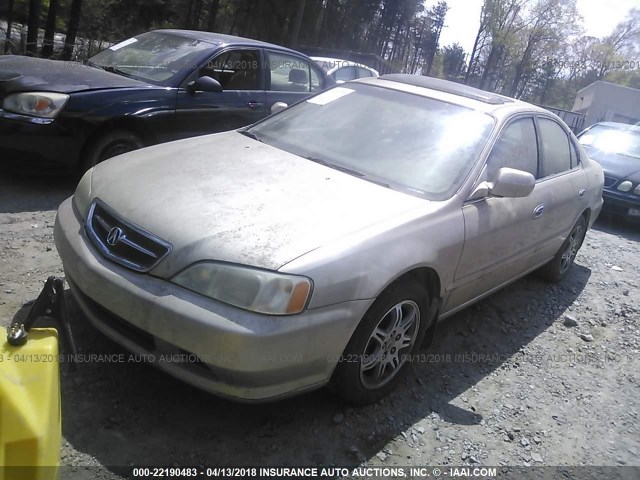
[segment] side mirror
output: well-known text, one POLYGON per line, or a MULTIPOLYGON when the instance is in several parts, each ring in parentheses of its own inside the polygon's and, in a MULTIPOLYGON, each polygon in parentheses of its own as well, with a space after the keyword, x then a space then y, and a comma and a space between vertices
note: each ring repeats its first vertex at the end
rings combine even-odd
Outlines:
POLYGON ((532 192, 535 186, 535 178, 530 172, 504 167, 498 170, 493 182, 483 182, 478 185, 470 197, 470 200, 491 196, 510 198, 526 197, 532 192))
POLYGON ((288 104, 283 102, 276 102, 272 105, 271 110, 271 114, 273 114, 288 108, 288 104))
POLYGON ((198 93, 205 92, 211 92, 218 93, 223 91, 222 87, 220 83, 216 80, 207 76, 203 76, 187 84, 187 90, 190 94, 194 95, 198 93))

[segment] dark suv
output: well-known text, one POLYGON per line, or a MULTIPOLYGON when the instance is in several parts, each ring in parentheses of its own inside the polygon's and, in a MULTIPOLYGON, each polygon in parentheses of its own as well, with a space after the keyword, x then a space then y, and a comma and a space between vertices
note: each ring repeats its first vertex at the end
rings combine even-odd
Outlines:
POLYGON ((603 211, 622 216, 631 221, 640 222, 640 126, 611 122, 602 122, 593 125, 581 133, 578 138, 580 142, 584 147, 589 157, 601 164, 604 172, 604 185, 603 196, 604 202, 603 211))

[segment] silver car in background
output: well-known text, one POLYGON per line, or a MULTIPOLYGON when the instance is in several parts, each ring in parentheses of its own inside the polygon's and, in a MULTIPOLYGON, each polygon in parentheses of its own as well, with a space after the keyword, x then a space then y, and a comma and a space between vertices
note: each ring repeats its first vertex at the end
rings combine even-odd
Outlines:
POLYGON ((363 64, 347 60, 327 57, 310 57, 314 62, 324 70, 327 76, 332 78, 339 84, 349 81, 364 78, 375 77, 379 77, 379 72, 376 70, 363 64))
POLYGON ((102 332, 132 351, 153 356, 155 365, 182 380, 222 396, 247 401, 266 401, 328 385, 355 405, 378 401, 396 386, 409 358, 440 321, 535 269, 553 282, 567 275, 586 232, 601 210, 603 181, 602 168, 589 159, 567 126, 552 113, 519 101, 445 81, 409 75, 391 75, 342 84, 244 129, 169 143, 122 155, 93 168, 82 178, 73 197, 61 204, 55 227, 55 239, 73 296, 89 320, 102 332))

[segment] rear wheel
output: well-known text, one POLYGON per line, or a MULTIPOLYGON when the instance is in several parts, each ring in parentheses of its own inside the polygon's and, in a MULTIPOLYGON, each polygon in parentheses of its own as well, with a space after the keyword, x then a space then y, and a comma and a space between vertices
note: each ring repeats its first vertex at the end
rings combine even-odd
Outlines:
POLYGON ((574 261, 578 251, 582 245, 586 234, 587 226, 587 222, 584 216, 581 216, 574 226, 569 235, 556 255, 550 262, 538 270, 538 274, 546 280, 555 283, 561 281, 567 274, 574 261))
POLYGON ((351 403, 361 405, 375 402, 389 394, 400 380, 410 356, 419 346, 428 326, 428 291, 417 284, 403 283, 391 287, 381 294, 366 313, 348 344, 331 380, 331 387, 339 395, 351 403))
POLYGON ((124 130, 113 130, 103 134, 94 140, 92 142, 87 150, 87 153, 80 166, 82 173, 93 167, 103 161, 118 155, 144 147, 144 143, 140 137, 130 131, 124 130))

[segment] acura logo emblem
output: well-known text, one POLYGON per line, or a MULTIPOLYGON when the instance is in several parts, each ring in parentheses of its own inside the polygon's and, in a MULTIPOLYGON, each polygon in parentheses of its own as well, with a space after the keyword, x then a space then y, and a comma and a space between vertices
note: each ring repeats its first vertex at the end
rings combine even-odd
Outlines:
POLYGON ((124 236, 124 233, 122 229, 118 227, 112 227, 107 236, 107 243, 112 246, 116 245, 124 236))

